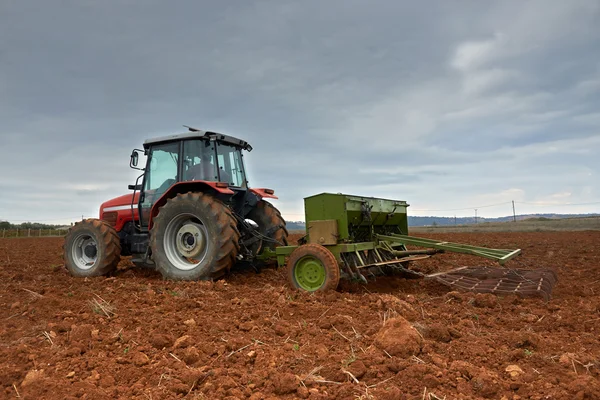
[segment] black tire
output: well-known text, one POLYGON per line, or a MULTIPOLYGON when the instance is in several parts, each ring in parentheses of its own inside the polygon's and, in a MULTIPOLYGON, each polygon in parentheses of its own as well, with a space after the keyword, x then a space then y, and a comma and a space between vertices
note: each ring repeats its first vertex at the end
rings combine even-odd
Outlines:
POLYGON ((290 255, 287 265, 286 275, 289 283, 294 288, 312 292, 315 291, 325 291, 336 290, 339 284, 340 278, 340 267, 333 253, 325 247, 318 244, 307 244, 297 247, 290 255))
POLYGON ((120 260, 121 249, 119 236, 113 227, 104 221, 96 219, 87 219, 75 224, 67 233, 63 246, 63 259, 65 266, 71 275, 78 277, 89 277, 100 276, 108 274, 115 270, 120 260))
POLYGON ((153 259, 157 269, 166 279, 181 280, 207 280, 218 279, 227 273, 235 263, 239 250, 239 232, 236 225, 236 221, 230 209, 222 202, 208 194, 188 192, 169 199, 154 219, 150 234, 150 243, 153 259))
MULTIPOLYGON (((286 228, 286 224, 278 209, 268 202, 261 199, 245 218, 247 218, 255 222, 258 226, 258 231, 262 234, 286 246, 288 245, 287 236, 288 238, 288 232, 286 228)), ((263 240, 261 249, 258 252, 265 248, 275 249, 279 244, 263 240)))

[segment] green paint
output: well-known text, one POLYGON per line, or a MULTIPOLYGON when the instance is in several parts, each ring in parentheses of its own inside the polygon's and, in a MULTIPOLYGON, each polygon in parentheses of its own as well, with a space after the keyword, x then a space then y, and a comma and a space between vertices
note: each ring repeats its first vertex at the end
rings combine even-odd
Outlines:
POLYGON ((309 291, 314 291, 319 289, 325 283, 326 275, 325 267, 323 265, 317 258, 310 256, 304 256, 294 266, 294 277, 299 286, 303 289, 309 291))
POLYGON ((343 194, 321 193, 304 199, 305 209, 305 219, 308 227, 309 221, 326 220, 337 220, 338 226, 339 242, 368 241, 373 240, 373 234, 400 233, 408 234, 407 209, 408 205, 405 201, 366 197, 343 194), (367 214, 364 210, 369 210, 367 214))
MULTIPOLYGON (((493 249, 408 236, 407 207, 409 206, 405 201, 356 196, 343 194, 321 193, 304 199, 307 228, 307 233, 310 239, 309 223, 313 221, 326 220, 336 220, 338 225, 338 244, 325 246, 335 257, 338 262, 342 261, 341 254, 353 252, 361 257, 359 252, 381 248, 388 250, 406 250, 406 245, 413 245, 426 248, 438 249, 457 253, 470 254, 494 260, 502 265, 521 253, 520 249, 513 250, 505 249, 493 249)), ((286 258, 299 246, 279 246, 272 252, 262 254, 265 260, 277 258, 277 262, 280 267, 285 265, 286 258)), ((295 271, 296 278, 301 286, 302 278, 307 286, 302 288, 309 290, 316 290, 321 284, 312 289, 316 284, 309 282, 309 278, 313 279, 311 272, 301 272, 295 271)), ((306 270, 309 271, 310 262, 306 260, 306 270)))

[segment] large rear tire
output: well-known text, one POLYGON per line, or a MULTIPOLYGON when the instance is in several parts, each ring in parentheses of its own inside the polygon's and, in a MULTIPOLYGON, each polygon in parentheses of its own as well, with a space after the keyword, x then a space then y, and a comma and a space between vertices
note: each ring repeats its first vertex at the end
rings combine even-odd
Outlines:
POLYGON ((87 219, 75 224, 67 233, 63 246, 63 259, 66 267, 71 275, 79 277, 92 277, 105 275, 115 270, 119 262, 120 258, 121 249, 119 236, 113 227, 104 221, 96 219, 87 219))
POLYGON ((161 207, 158 214, 153 220, 153 224, 150 234, 150 244, 152 252, 152 256, 157 268, 165 278, 177 280, 206 280, 217 279, 226 274, 235 263, 239 250, 239 232, 236 226, 236 221, 230 209, 222 202, 208 194, 187 192, 168 200, 165 206, 161 207))
POLYGON ((289 282, 293 288, 305 290, 310 292, 336 290, 338 286, 340 278, 340 270, 339 265, 333 253, 323 246, 316 244, 306 244, 298 247, 291 253, 288 261, 286 274, 289 282))
POLYGON ((262 241, 262 245, 258 252, 265 248, 268 248, 272 250, 279 245, 287 245, 288 232, 286 228, 286 224, 278 209, 268 202, 261 199, 254 208, 249 213, 246 218, 255 222, 258 226, 258 231, 263 235, 277 242, 272 242, 265 240, 262 241))

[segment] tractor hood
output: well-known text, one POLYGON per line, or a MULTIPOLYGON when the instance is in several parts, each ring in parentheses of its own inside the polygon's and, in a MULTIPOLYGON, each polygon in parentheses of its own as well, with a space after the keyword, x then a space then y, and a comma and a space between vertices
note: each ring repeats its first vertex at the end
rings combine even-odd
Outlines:
MULTIPOLYGON (((100 211, 99 213, 101 218, 104 212, 117 211, 131 210, 133 194, 127 194, 112 199, 105 202, 100 206, 100 211)), ((135 192, 134 207, 137 205, 139 197, 139 192, 135 192)))

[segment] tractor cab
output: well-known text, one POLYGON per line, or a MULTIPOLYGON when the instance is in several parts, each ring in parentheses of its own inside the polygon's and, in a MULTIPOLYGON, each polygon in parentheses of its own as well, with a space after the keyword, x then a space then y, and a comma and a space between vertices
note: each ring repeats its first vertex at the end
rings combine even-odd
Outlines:
MULTIPOLYGON (((218 133, 201 131, 190 127, 191 133, 169 136, 146 140, 143 145, 144 153, 147 157, 141 184, 136 184, 132 189, 140 191, 137 201, 141 213, 140 226, 148 227, 151 217, 150 213, 157 201, 161 199, 168 190, 175 187, 181 190, 189 187, 189 183, 194 182, 196 187, 200 184, 204 184, 209 191, 213 191, 222 200, 231 204, 235 210, 241 213, 246 196, 248 185, 243 161, 242 150, 251 151, 252 147, 245 141, 229 136, 218 133)), ((131 166, 136 167, 140 150, 134 150, 131 157, 131 166)))

